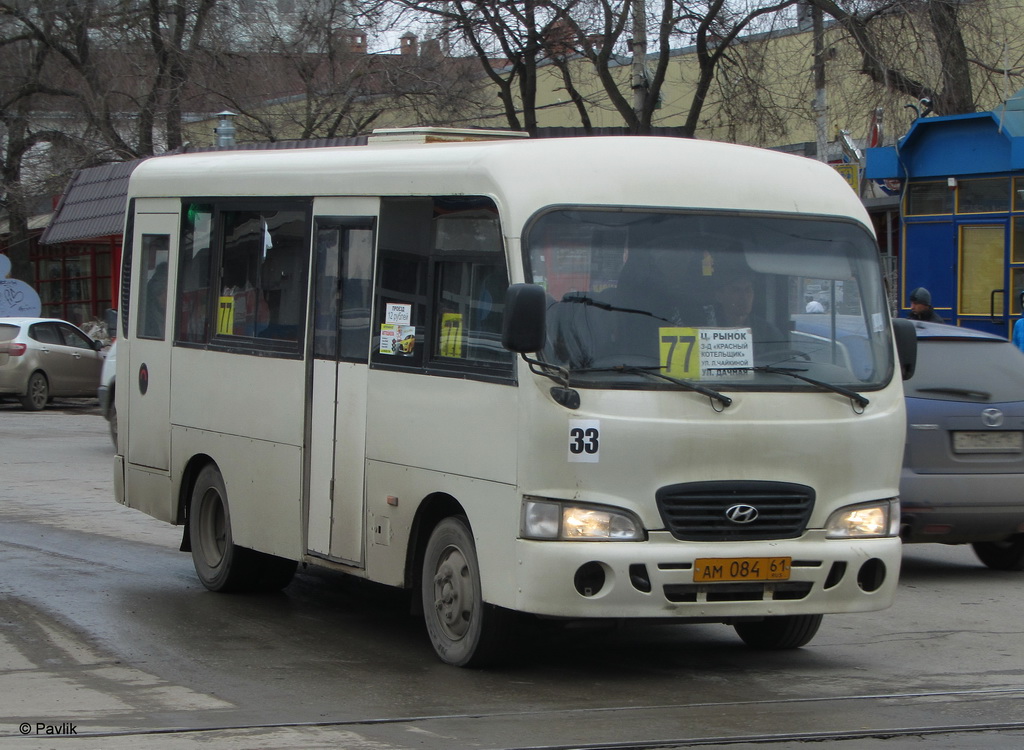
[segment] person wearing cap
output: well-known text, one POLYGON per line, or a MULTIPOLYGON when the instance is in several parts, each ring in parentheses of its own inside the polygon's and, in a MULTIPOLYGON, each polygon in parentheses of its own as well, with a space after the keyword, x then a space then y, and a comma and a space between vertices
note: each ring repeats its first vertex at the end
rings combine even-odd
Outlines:
POLYGON ((913 290, 910 295, 911 309, 908 316, 910 319, 917 320, 940 323, 945 323, 944 319, 936 312, 932 306, 932 299, 929 290, 923 287, 918 287, 913 290))

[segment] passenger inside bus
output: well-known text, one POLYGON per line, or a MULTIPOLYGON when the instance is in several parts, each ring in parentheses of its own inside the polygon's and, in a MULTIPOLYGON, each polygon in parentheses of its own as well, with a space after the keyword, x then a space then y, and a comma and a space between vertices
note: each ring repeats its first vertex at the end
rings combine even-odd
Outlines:
POLYGON ((162 339, 164 335, 166 308, 168 273, 167 262, 162 262, 156 266, 146 286, 145 315, 142 335, 147 338, 162 339))

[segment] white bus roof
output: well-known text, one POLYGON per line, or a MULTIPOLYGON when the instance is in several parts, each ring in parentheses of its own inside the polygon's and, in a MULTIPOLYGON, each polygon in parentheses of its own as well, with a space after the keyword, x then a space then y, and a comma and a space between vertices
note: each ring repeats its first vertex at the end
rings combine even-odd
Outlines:
POLYGON ((385 144, 313 149, 216 151, 151 158, 137 167, 131 178, 129 197, 330 196, 484 195, 494 197, 506 220, 505 232, 514 237, 537 208, 568 204, 661 207, 684 207, 800 213, 854 217, 870 229, 869 217, 853 190, 833 168, 811 159, 760 149, 716 142, 660 137, 582 137, 423 144, 385 144))

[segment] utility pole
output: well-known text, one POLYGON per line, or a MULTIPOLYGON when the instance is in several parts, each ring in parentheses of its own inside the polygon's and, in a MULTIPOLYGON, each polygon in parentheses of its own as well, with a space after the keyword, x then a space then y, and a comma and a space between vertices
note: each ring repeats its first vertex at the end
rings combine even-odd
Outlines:
POLYGON ((632 71, 633 106, 638 129, 642 126, 647 109, 648 85, 648 74, 646 60, 647 37, 646 32, 646 15, 645 0, 631 0, 633 21, 633 36, 631 41, 633 56, 632 71))

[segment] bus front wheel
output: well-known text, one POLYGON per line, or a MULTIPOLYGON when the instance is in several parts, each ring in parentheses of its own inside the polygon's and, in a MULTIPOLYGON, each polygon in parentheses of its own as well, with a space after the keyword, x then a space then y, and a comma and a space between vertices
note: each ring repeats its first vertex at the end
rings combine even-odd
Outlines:
POLYGON ((451 517, 443 520, 433 529, 425 550, 421 582, 422 601, 426 628, 435 650, 445 663, 464 667, 481 667, 494 665, 502 653, 511 612, 483 602, 478 556, 467 521, 461 517, 451 517))
POLYGON ((194 566, 201 582, 208 590, 221 592, 267 590, 278 590, 288 585, 294 575, 297 562, 234 545, 226 489, 220 472, 212 463, 200 470, 191 498, 189 518, 189 530, 194 566))
POLYGON ((817 632, 823 619, 823 615, 799 615, 766 617, 762 620, 736 622, 734 627, 738 635, 747 645, 757 649, 770 650, 783 650, 799 648, 809 643, 817 632))

